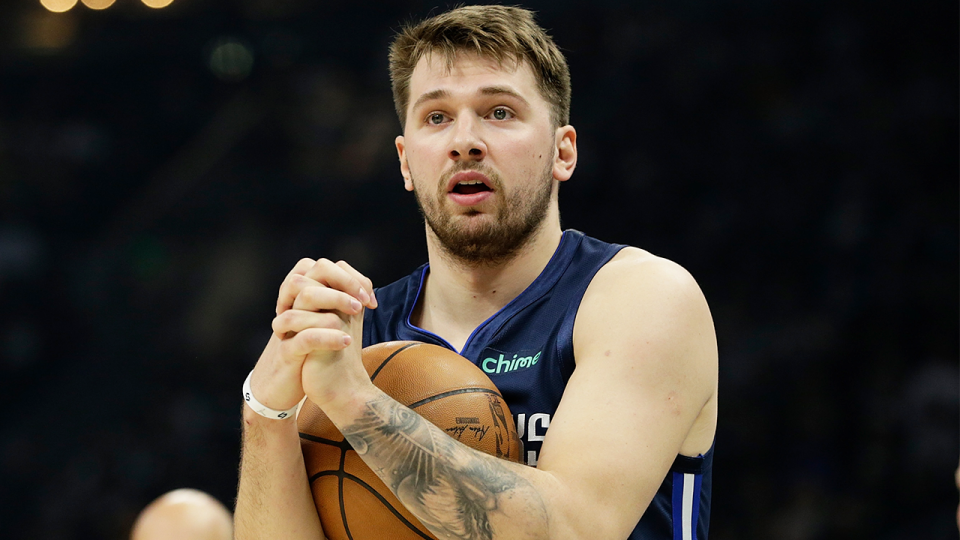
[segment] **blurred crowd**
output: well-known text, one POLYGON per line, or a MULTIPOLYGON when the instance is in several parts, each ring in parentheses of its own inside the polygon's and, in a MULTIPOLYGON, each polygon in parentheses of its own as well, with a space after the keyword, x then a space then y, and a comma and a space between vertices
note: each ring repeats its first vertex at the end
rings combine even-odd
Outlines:
MULTIPOLYGON (((143 506, 162 493, 182 486, 205 490, 230 508, 235 493, 240 431, 240 386, 269 336, 277 286, 301 256, 343 258, 382 286, 426 261, 421 219, 399 176, 393 139, 399 132, 387 75, 386 47, 400 23, 447 7, 422 1, 330 4, 298 0, 177 0, 160 11, 122 0, 107 9, 50 13, 34 0, 0 5, 0 374, 5 415, 0 427, 0 529, 4 538, 123 539, 143 506)), ((579 132, 580 165, 560 194, 563 225, 609 241, 633 244, 681 263, 697 277, 711 305, 719 336, 721 413, 716 448, 711 540, 957 538, 955 473, 960 457, 960 372, 958 296, 958 5, 925 0, 906 6, 864 1, 574 2, 525 1, 569 57, 573 79, 572 122, 579 132)))

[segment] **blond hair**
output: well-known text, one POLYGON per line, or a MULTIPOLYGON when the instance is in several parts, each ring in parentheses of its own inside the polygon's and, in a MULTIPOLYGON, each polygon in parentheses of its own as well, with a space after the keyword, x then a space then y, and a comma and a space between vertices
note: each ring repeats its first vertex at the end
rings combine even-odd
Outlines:
POLYGON ((566 60, 550 36, 536 23, 532 12, 518 7, 492 5, 460 7, 417 23, 404 26, 398 33, 390 47, 389 60, 394 102, 401 126, 405 125, 411 75, 419 60, 426 55, 436 53, 442 55, 448 67, 452 66, 459 52, 469 52, 493 59, 502 65, 506 61, 514 61, 518 67, 525 62, 532 68, 541 96, 551 105, 554 123, 559 127, 569 123, 570 98, 571 90, 569 70, 566 60))

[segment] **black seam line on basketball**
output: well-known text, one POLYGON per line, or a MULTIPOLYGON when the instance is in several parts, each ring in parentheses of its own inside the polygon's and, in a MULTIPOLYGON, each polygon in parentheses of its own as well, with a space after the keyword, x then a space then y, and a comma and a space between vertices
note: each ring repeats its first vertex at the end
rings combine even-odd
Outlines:
POLYGON ((309 478, 309 484, 312 485, 317 479, 327 476, 338 476, 339 492, 341 499, 341 514, 345 530, 350 535, 349 528, 346 521, 345 514, 345 509, 342 498, 343 490, 342 486, 344 479, 349 479, 355 482, 372 494, 399 519, 411 529, 423 538, 429 540, 433 540, 428 536, 424 535, 419 529, 401 514, 377 491, 362 479, 349 473, 342 471, 335 471, 330 470, 317 473, 309 478))
POLYGON ((338 483, 339 501, 342 521, 344 529, 349 539, 349 540, 353 540, 349 527, 346 516, 344 497, 344 487, 345 463, 346 449, 341 449, 339 466, 338 483))
POLYGON ((381 364, 374 372, 371 376, 371 381, 375 380, 380 371, 385 367, 388 362, 401 352, 411 347, 416 346, 421 344, 419 342, 415 342, 404 346, 391 353, 381 364))
POLYGON ((308 482, 311 484, 321 477, 328 476, 333 476, 342 477, 345 473, 339 471, 329 470, 325 470, 327 471, 322 471, 315 474, 309 478, 308 482))
POLYGON ((353 449, 349 442, 345 439, 342 441, 336 441, 315 436, 305 433, 299 432, 300 438, 313 442, 324 444, 340 448, 346 450, 353 449))
POLYGON ((435 395, 409 405, 408 408, 413 409, 430 402, 453 395, 468 393, 485 393, 493 395, 503 399, 503 397, 496 391, 484 388, 461 388, 463 389, 454 390, 435 395))
POLYGON ((371 486, 361 479, 348 473, 345 473, 341 478, 341 484, 344 479, 350 479, 357 483, 377 498, 387 508, 410 529, 426 540, 434 540, 419 530, 419 528, 408 520, 400 513, 377 491, 371 486))

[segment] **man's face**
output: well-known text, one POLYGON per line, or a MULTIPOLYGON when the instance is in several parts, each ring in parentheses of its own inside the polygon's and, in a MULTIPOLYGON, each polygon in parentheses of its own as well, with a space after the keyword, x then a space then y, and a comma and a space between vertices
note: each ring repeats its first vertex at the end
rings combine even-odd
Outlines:
POLYGON ((534 75, 525 63, 517 66, 507 61, 502 67, 494 60, 462 52, 449 70, 441 56, 426 56, 417 64, 410 81, 410 102, 403 136, 396 139, 406 188, 413 191, 429 228, 446 252, 465 263, 494 264, 507 259, 523 246, 543 221, 555 200, 557 180, 565 180, 570 174, 556 174, 557 148, 560 131, 553 125, 550 105, 539 93, 534 75))

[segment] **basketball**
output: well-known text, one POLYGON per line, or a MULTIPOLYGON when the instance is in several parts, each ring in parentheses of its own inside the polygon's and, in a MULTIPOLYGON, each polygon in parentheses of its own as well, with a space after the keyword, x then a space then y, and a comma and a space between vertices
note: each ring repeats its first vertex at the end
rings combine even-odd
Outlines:
MULTIPOLYGON (((495 385, 477 366, 451 350, 435 345, 408 341, 380 343, 363 349, 363 363, 374 384, 386 393, 467 446, 513 462, 521 462, 521 449, 513 418, 495 385)), ((306 469, 325 535, 331 540, 410 540, 435 538, 402 504, 382 481, 363 461, 319 407, 307 400, 300 410, 297 422, 306 469)))

